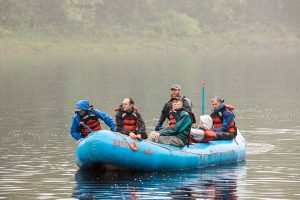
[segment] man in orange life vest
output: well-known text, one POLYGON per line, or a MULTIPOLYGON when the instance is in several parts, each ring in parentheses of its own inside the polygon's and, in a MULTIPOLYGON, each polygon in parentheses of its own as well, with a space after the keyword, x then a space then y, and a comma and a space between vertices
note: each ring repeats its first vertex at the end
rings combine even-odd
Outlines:
POLYGON ((122 105, 117 109, 115 110, 117 111, 116 116, 116 127, 117 125, 116 131, 126 135, 128 135, 132 138, 143 139, 147 139, 146 129, 145 124, 140 114, 134 106, 134 102, 132 98, 125 98, 122 105))
POLYGON ((160 143, 172 145, 177 146, 184 146, 187 144, 188 140, 188 136, 190 132, 192 121, 190 116, 188 112, 187 113, 183 107, 183 102, 182 98, 178 97, 173 97, 172 99, 171 97, 172 109, 170 115, 172 115, 173 116, 175 120, 175 124, 169 127, 163 129, 158 132, 154 131, 150 133, 149 138, 150 141, 160 143))
POLYGON ((213 107, 213 111, 211 115, 213 122, 213 126, 212 130, 216 132, 217 136, 216 140, 231 140, 235 138, 237 133, 237 128, 236 128, 234 119, 235 117, 232 111, 231 110, 233 109, 232 106, 226 105, 222 99, 218 97, 214 97, 211 102, 213 107))
MULTIPOLYGON (((192 120, 192 123, 196 123, 196 121, 195 116, 192 111, 192 101, 184 96, 182 97, 181 92, 181 87, 177 84, 173 84, 170 89, 170 99, 174 97, 178 97, 182 98, 183 108, 184 108, 186 112, 188 112, 192 120)), ((172 105, 171 100, 170 100, 166 102, 161 112, 160 118, 158 123, 155 127, 155 131, 159 131, 159 130, 163 129, 163 125, 164 121, 168 118, 169 122, 169 126, 172 126, 172 123, 174 126, 175 122, 174 119, 171 119, 169 114, 172 109, 172 105)))
POLYGON ((111 117, 97 109, 95 109, 91 106, 87 100, 81 100, 76 103, 75 110, 75 115, 73 116, 72 123, 70 131, 71 136, 79 143, 82 139, 94 131, 101 130, 101 125, 99 121, 99 119, 103 120, 107 126, 109 126, 111 131, 115 131, 115 123, 111 117))

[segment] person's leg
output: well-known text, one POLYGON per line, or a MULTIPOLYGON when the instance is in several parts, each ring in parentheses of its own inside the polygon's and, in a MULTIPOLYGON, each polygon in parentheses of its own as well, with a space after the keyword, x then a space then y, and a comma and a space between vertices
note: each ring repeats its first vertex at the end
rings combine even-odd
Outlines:
POLYGON ((154 131, 152 131, 149 135, 147 140, 151 141, 152 142, 160 143, 165 144, 176 146, 185 146, 185 144, 178 138, 174 136, 160 136, 157 140, 156 136, 158 132, 154 131))
POLYGON ((158 140, 158 143, 166 144, 176 146, 185 146, 185 144, 178 138, 174 136, 160 136, 158 140))
POLYGON ((235 138, 236 134, 232 133, 224 132, 216 132, 217 138, 214 140, 231 140, 235 138))
POLYGON ((152 142, 158 142, 155 137, 156 136, 158 132, 154 131, 150 132, 150 133, 147 140, 151 141, 152 142))

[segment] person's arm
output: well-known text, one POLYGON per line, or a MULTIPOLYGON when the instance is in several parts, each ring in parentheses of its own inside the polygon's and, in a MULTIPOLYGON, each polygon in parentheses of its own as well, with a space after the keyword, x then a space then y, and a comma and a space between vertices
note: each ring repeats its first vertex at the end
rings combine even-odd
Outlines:
POLYGON ((120 112, 119 111, 116 115, 116 131, 121 133, 124 134, 129 135, 130 131, 124 128, 123 124, 122 113, 120 112))
POLYGON ((103 120, 106 125, 109 126, 111 131, 116 131, 116 124, 113 119, 113 118, 97 109, 94 109, 97 116, 102 120, 103 120))
POLYGON ((155 131, 159 131, 162 127, 163 124, 167 117, 168 111, 168 107, 170 106, 168 102, 166 103, 165 104, 161 112, 161 113, 158 123, 155 128, 155 131))
POLYGON ((136 112, 137 116, 137 125, 138 127, 137 134, 140 134, 142 138, 143 139, 147 139, 146 129, 144 121, 141 116, 140 113, 136 112))
POLYGON ((179 120, 178 118, 175 125, 173 128, 167 128, 160 131, 159 132, 161 136, 173 136, 177 135, 182 132, 186 130, 191 124, 191 119, 188 113, 186 111, 184 114, 180 114, 179 120))
POLYGON ((71 136, 77 141, 81 139, 83 139, 83 138, 79 132, 80 128, 80 122, 79 117, 77 117, 75 116, 77 115, 73 116, 72 121, 72 123, 70 131, 71 136))
POLYGON ((185 97, 183 99, 183 107, 185 110, 186 111, 190 113, 192 112, 192 104, 191 100, 185 97))

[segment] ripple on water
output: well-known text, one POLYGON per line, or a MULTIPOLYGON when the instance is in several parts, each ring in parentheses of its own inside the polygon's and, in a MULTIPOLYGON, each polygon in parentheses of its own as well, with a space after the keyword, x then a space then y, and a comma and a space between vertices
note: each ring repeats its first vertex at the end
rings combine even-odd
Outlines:
POLYGON ((254 143, 248 142, 247 145, 247 155, 256 154, 260 154, 268 152, 274 149, 275 147, 275 145, 263 143, 254 143))

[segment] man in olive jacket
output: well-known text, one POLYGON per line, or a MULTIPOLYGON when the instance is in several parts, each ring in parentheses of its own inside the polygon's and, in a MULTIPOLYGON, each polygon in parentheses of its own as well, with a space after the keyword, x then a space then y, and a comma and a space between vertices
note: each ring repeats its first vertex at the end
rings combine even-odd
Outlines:
POLYGON ((177 146, 185 146, 188 140, 188 136, 191 128, 192 121, 190 117, 189 113, 184 110, 183 105, 182 98, 178 97, 174 97, 171 99, 172 105, 173 110, 172 108, 170 115, 171 115, 175 118, 176 122, 173 128, 165 128, 161 130, 158 132, 154 131, 150 133, 149 140, 153 142, 161 143, 166 144, 177 146))

